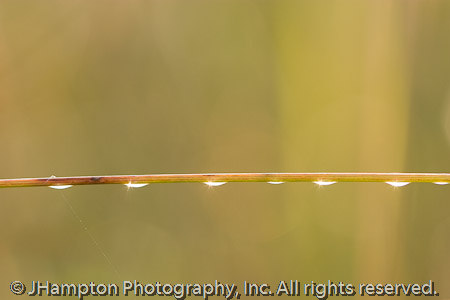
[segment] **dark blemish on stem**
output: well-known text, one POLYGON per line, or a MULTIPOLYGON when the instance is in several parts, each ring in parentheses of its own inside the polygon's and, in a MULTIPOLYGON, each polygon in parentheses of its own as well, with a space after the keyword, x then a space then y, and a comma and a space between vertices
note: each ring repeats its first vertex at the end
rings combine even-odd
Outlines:
POLYGON ((92 176, 91 181, 96 182, 100 182, 102 178, 103 177, 93 177, 92 176))

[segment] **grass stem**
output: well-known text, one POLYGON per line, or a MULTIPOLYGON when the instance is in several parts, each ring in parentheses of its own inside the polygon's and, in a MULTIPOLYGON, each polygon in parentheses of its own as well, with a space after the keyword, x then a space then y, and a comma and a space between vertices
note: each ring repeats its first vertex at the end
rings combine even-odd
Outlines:
POLYGON ((0 188, 13 187, 59 186, 78 185, 111 184, 132 184, 155 183, 172 183, 195 182, 310 182, 321 181, 325 182, 329 181, 338 182, 430 182, 440 184, 450 183, 450 173, 211 173, 209 174, 166 174, 132 175, 85 176, 69 177, 56 177, 54 176, 43 178, 0 179, 0 188))

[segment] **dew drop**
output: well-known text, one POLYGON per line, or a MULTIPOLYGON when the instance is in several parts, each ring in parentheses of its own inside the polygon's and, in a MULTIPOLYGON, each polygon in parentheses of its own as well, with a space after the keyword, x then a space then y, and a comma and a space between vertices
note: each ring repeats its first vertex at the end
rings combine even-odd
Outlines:
POLYGON ((281 181, 270 181, 266 183, 277 185, 282 184, 285 182, 281 181))
POLYGON ((320 186, 326 186, 331 185, 336 183, 336 181, 324 181, 320 180, 312 182, 320 186))
POLYGON ((54 186, 49 186, 49 188, 61 190, 66 189, 72 187, 72 185, 52 185, 54 186))
POLYGON ((402 187, 407 185, 411 182, 403 182, 394 181, 390 182, 385 182, 388 184, 394 187, 402 187))
POLYGON ((219 186, 226 184, 228 182, 215 182, 207 181, 209 182, 204 182, 204 184, 205 184, 212 187, 219 186))
POLYGON ((144 187, 148 185, 148 183, 132 183, 130 182, 126 184, 123 184, 129 188, 139 188, 144 187))
POLYGON ((448 182, 433 182, 434 184, 439 185, 446 185, 450 183, 448 182))

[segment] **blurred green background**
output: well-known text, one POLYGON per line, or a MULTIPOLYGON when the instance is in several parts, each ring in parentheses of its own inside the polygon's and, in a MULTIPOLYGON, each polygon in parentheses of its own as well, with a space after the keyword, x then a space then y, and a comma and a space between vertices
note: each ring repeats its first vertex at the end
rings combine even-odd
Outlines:
MULTIPOLYGON (((328 171, 397 172, 450 172, 450 1, 71 1, 0 1, 0 178, 94 175, 207 172, 324 172, 328 171)), ((241 285, 243 280, 271 283, 274 289, 279 280, 367 282, 418 282, 434 280, 441 299, 450 298, 450 217, 449 186, 414 184, 396 189, 381 183, 344 183, 320 188, 306 182, 274 186, 262 183, 235 183, 211 189, 201 184, 157 184, 129 191, 123 186, 82 186, 60 192, 46 188, 0 189, 0 295, 3 300, 13 297, 9 289, 10 281, 109 282, 135 279, 142 282, 204 283, 216 280, 241 285), (64 198, 69 201, 111 263, 102 254, 73 215, 64 198)))

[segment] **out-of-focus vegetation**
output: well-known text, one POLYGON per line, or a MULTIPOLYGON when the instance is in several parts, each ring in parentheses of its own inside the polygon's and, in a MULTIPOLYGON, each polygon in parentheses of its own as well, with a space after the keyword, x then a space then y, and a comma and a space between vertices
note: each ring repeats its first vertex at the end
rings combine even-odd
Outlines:
MULTIPOLYGON (((0 178, 77 175, 212 172, 265 172, 375 171, 450 172, 450 1, 179 1, 1 1, 0 8, 0 178)), ((10 281, 105 282, 124 280, 186 282, 230 281, 242 285, 242 280, 276 283, 280 280, 374 282, 423 282, 433 279, 442 297, 450 297, 450 217, 449 186, 418 184, 396 189, 380 183, 346 183, 320 188, 304 183, 275 186, 259 183, 236 184, 210 189, 200 184, 151 185, 138 191, 119 186, 95 186, 77 187, 61 192, 44 188, 0 190, 0 296, 12 297, 8 289, 10 281), (60 193, 68 199, 112 263, 106 261, 71 212, 60 193)))

